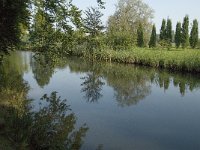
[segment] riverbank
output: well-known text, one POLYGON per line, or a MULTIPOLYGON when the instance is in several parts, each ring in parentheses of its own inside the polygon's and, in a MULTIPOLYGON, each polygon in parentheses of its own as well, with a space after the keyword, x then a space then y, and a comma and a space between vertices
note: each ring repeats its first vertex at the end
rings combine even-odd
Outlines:
MULTIPOLYGON (((175 49, 170 50, 150 49, 144 49, 146 48, 140 49, 137 48, 132 50, 124 51, 104 50, 100 51, 94 51, 93 55, 93 59, 102 60, 106 61, 122 63, 131 64, 135 64, 153 67, 158 68, 164 68, 169 70, 187 72, 200 72, 200 52, 198 49, 192 50, 194 49, 187 49, 183 50, 175 49)), ((86 57, 90 57, 91 59, 91 54, 89 54, 83 51, 78 51, 73 53, 73 55, 86 57)))

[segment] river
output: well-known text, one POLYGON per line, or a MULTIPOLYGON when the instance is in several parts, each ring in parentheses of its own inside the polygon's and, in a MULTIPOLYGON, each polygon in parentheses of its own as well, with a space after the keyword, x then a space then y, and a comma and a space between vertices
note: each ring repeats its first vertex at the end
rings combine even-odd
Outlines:
MULTIPOLYGON (((22 79, 29 87, 27 94, 28 98, 31 99, 31 111, 38 111, 41 106, 39 100, 44 94, 50 95, 55 90, 61 99, 67 99, 67 103, 73 113, 76 117, 76 122, 75 129, 85 124, 88 128, 83 140, 81 150, 93 150, 97 149, 110 150, 200 150, 200 79, 199 75, 186 74, 182 73, 173 73, 156 69, 131 65, 126 65, 110 63, 91 62, 78 58, 64 58, 53 65, 41 55, 39 59, 34 58, 34 53, 28 52, 15 52, 9 57, 3 65, 3 72, 12 72, 3 79, 0 75, 1 88, 4 89, 4 86, 18 74, 20 75, 22 79)), ((15 87, 21 86, 16 81, 15 87)), ((6 100, 1 96, 0 101, 6 100)))

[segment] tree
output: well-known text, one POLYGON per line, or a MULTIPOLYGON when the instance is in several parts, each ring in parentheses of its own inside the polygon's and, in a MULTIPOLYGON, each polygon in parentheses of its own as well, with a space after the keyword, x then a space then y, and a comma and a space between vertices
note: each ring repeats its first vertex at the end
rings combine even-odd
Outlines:
POLYGON ((144 31, 143 30, 144 36, 144 41, 145 45, 147 43, 149 39, 152 26, 153 10, 145 3, 141 0, 119 0, 118 4, 117 4, 115 13, 111 16, 109 17, 108 24, 108 29, 107 27, 108 33, 109 35, 114 36, 116 32, 117 33, 122 32, 128 36, 126 37, 131 37, 132 41, 132 44, 137 44, 137 30, 139 26, 140 23, 142 23, 144 31))
POLYGON ((182 47, 185 48, 189 45, 189 17, 187 14, 184 18, 182 26, 182 47))
POLYGON ((154 23, 152 30, 151 37, 149 43, 149 47, 151 48, 156 47, 156 27, 154 23))
POLYGON ((45 13, 42 9, 38 9, 33 19, 34 23, 30 32, 30 40, 32 43, 37 49, 37 51, 38 51, 40 47, 42 51, 49 48, 49 47, 53 42, 53 35, 55 32, 54 28, 53 27, 53 22, 50 17, 49 14, 45 13))
POLYGON ((83 21, 83 25, 86 32, 87 34, 88 32, 89 36, 87 36, 87 51, 88 49, 93 56, 93 54, 94 50, 99 49, 102 44, 101 39, 100 41, 100 36, 104 28, 103 24, 101 20, 101 17, 104 15, 100 12, 99 8, 95 8, 91 7, 92 8, 88 8, 85 12, 86 17, 85 18, 83 21))
POLYGON ((190 45, 193 49, 194 48, 197 46, 198 42, 198 21, 195 19, 193 22, 192 31, 191 29, 190 37, 189 42, 190 40, 190 45))
POLYGON ((19 25, 20 23, 26 26, 28 26, 29 17, 28 4, 29 1, 27 0, 13 0, 15 1, 9 0, 1 0, 0 3, 0 52, 7 53, 8 53, 9 46, 10 47, 17 46, 18 42, 19 44, 21 34, 20 25, 19 25))
POLYGON ((164 18, 162 21, 162 25, 160 31, 160 41, 167 39, 166 38, 166 20, 164 18))
POLYGON ((171 43, 172 41, 172 23, 171 19, 168 18, 167 20, 166 33, 166 40, 171 43))
POLYGON ((176 26, 175 39, 176 48, 179 48, 181 43, 181 24, 179 21, 176 26))
POLYGON ((104 28, 103 24, 101 20, 101 18, 103 15, 98 8, 96 8, 90 7, 92 8, 88 8, 85 12, 86 18, 85 16, 84 23, 84 27, 86 28, 86 32, 90 34, 90 35, 94 37, 95 36, 99 35, 104 28))
POLYGON ((144 41, 143 28, 141 23, 140 23, 138 28, 137 31, 137 46, 140 47, 144 47, 144 41))
POLYGON ((73 5, 71 0, 69 1, 64 0, 58 1, 54 0, 48 1, 50 0, 39 0, 31 2, 33 6, 31 11, 36 13, 32 13, 33 17, 33 21, 31 31, 31 38, 32 48, 36 48, 36 50, 42 50, 43 53, 44 51, 45 50, 52 51, 52 53, 57 53, 58 50, 63 50, 62 53, 66 52, 67 54, 68 49, 71 49, 72 41, 72 35, 74 28, 78 28, 82 27, 81 12, 75 5, 73 5), (56 49, 57 51, 54 50, 56 49))

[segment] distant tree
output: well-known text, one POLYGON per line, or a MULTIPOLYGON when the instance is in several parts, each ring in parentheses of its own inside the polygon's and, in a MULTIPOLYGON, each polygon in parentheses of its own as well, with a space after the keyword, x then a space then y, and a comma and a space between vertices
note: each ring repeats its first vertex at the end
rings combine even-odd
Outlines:
POLYGON ((176 48, 179 48, 181 44, 181 24, 179 21, 176 26, 175 39, 176 48))
POLYGON ((197 46, 198 42, 198 21, 195 19, 193 22, 192 31, 191 29, 190 37, 189 42, 190 40, 190 45, 193 49, 194 48, 197 46))
POLYGON ((137 45, 137 30, 140 22, 141 23, 142 23, 144 31, 143 30, 144 36, 144 43, 147 45, 150 37, 150 33, 152 29, 152 20, 154 11, 142 0, 119 0, 117 5, 116 6, 116 10, 114 14, 108 18, 108 34, 111 36, 116 36, 115 34, 116 32, 119 36, 122 31, 126 36, 127 34, 127 38, 131 37, 132 42, 131 40, 132 45, 137 45))
POLYGON ((96 8, 90 7, 92 8, 88 8, 85 12, 86 18, 85 16, 84 23, 84 27, 86 28, 86 32, 90 34, 92 36, 97 36, 104 28, 101 18, 103 15, 98 8, 96 8))
POLYGON ((137 46, 140 47, 144 47, 144 41, 143 28, 142 24, 140 23, 138 28, 137 31, 137 46))
POLYGON ((167 23, 166 25, 166 21, 167 20, 163 19, 160 31, 160 37, 159 44, 164 48, 170 49, 172 45, 171 43, 172 39, 172 29, 171 20, 169 19, 168 18, 167 23))
POLYGON ((149 43, 149 47, 151 48, 156 47, 156 27, 154 23, 152 30, 151 37, 149 43))
POLYGON ((189 45, 189 17, 187 14, 184 18, 182 26, 182 47, 185 48, 189 45))
POLYGON ((166 38, 166 20, 164 18, 162 21, 162 25, 160 31, 160 41, 167 39, 166 38))
POLYGON ((166 40, 171 43, 172 41, 172 23, 171 19, 168 18, 167 20, 166 33, 166 40))

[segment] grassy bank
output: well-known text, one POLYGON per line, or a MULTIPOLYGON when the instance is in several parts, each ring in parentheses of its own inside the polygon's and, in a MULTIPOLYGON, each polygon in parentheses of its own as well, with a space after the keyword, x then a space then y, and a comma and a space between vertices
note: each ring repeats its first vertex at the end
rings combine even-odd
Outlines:
MULTIPOLYGON (((125 51, 116 51, 110 50, 94 51, 93 59, 108 61, 121 63, 136 64, 147 66, 149 66, 159 68, 163 68, 176 71, 193 72, 200 72, 200 50, 194 50, 190 49, 180 50, 174 49, 170 50, 150 49, 140 49, 136 48, 131 50, 125 51)), ((72 54, 91 58, 91 54, 87 54, 89 53, 82 51, 78 51, 72 54)))

